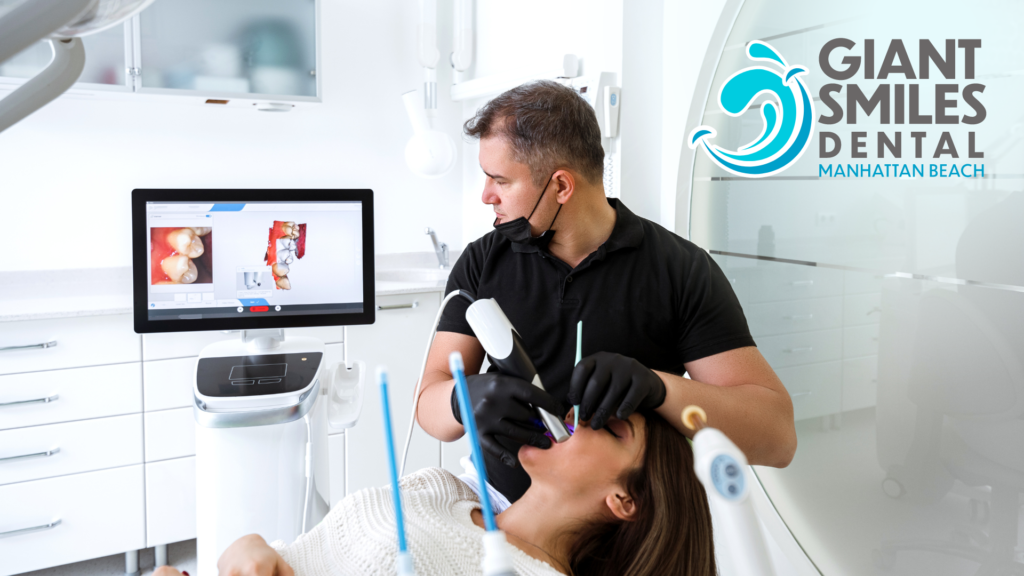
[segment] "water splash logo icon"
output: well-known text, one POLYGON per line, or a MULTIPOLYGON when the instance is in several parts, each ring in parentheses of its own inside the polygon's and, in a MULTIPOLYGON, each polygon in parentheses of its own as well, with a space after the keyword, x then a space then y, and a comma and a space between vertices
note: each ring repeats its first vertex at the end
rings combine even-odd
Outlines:
POLYGON ((710 126, 700 126, 690 133, 689 148, 701 146, 717 165, 734 174, 754 178, 769 176, 784 170, 798 160, 808 146, 813 128, 814 109, 812 100, 799 76, 808 73, 804 67, 788 65, 783 57, 768 44, 760 41, 753 41, 747 47, 747 56, 752 60, 778 64, 782 69, 759 65, 745 68, 732 75, 722 85, 719 96, 719 107, 728 115, 737 117, 746 112, 756 98, 765 93, 773 97, 760 106, 764 128, 755 140, 736 151, 731 151, 710 143, 717 133, 710 126))

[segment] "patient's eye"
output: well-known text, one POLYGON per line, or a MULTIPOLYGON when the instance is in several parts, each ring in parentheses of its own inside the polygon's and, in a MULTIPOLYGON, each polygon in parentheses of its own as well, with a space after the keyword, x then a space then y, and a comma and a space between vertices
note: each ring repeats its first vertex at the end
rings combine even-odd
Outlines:
POLYGON ((604 430, 608 431, 610 434, 617 438, 622 438, 617 434, 615 433, 609 425, 604 425, 604 430))

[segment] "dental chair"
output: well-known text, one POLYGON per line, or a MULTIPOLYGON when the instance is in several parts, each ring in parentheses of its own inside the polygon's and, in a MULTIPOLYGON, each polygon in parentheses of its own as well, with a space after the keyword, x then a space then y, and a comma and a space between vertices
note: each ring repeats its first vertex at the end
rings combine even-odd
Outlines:
MULTIPOLYGON (((955 479, 972 488, 990 487, 988 501, 971 499, 971 519, 976 526, 987 524, 987 533, 979 527, 970 530, 954 529, 950 540, 896 540, 883 542, 874 552, 875 566, 885 569, 893 568, 901 551, 924 551, 970 559, 981 564, 975 575, 1024 574, 1024 564, 1015 561, 1020 509, 1019 496, 1024 490, 1024 372, 1019 351, 964 294, 935 288, 919 297, 917 329, 906 367, 907 398, 916 407, 910 448, 904 461, 886 466, 887 475, 882 487, 890 497, 933 505, 950 493, 955 479)), ((894 414, 879 389, 879 459, 897 440, 884 436, 895 429, 883 421, 894 414)), ((899 347, 882 346, 882 350, 899 351, 899 347)), ((889 390, 889 401, 907 400, 894 398, 889 390)))

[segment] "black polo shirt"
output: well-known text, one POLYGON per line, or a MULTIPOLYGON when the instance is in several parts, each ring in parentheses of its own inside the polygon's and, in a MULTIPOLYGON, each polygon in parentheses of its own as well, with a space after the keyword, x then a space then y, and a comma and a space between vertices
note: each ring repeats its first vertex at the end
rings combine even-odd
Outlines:
MULTIPOLYGON (((577 321, 582 320, 582 357, 601 351, 613 352, 636 359, 650 369, 682 375, 685 363, 730 350, 754 345, 741 306, 723 272, 703 249, 650 221, 637 216, 616 199, 608 199, 618 216, 609 239, 574 269, 542 248, 513 242, 494 231, 469 244, 453 268, 445 292, 465 288, 477 298, 494 298, 522 337, 525 346, 541 376, 545 388, 565 405, 575 358, 577 321)), ((514 503, 529 487, 530 479, 520 466, 511 468, 485 453, 489 482, 514 503)), ((468 302, 458 298, 449 302, 437 330, 475 335, 464 318, 468 302)), ((506 447, 515 455, 521 445, 509 443, 506 447)))

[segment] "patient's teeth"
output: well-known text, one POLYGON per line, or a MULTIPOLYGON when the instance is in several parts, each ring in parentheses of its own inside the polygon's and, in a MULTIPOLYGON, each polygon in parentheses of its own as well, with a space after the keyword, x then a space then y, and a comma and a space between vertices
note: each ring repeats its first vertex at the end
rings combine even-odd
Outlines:
POLYGON ((167 241, 170 246, 179 253, 191 258, 196 258, 202 255, 204 251, 204 247, 201 238, 190 228, 181 228, 168 233, 167 237, 167 241))
POLYGON ((287 277, 279 277, 276 282, 277 287, 284 290, 290 290, 290 282, 287 277))
POLYGON ((278 263, 289 264, 293 263, 293 253, 288 250, 282 250, 277 252, 277 259, 278 263))
POLYGON ((161 267, 164 272, 170 279, 173 283, 184 283, 186 284, 194 282, 198 276, 198 271, 195 265, 189 257, 180 254, 167 257, 161 263, 161 267))
POLYGON ((212 231, 212 227, 193 227, 191 228, 195 233, 196 235, 201 236, 205 236, 212 231))
POLYGON ((275 276, 282 277, 286 276, 289 272, 289 267, 282 263, 275 263, 272 267, 272 271, 275 276))

